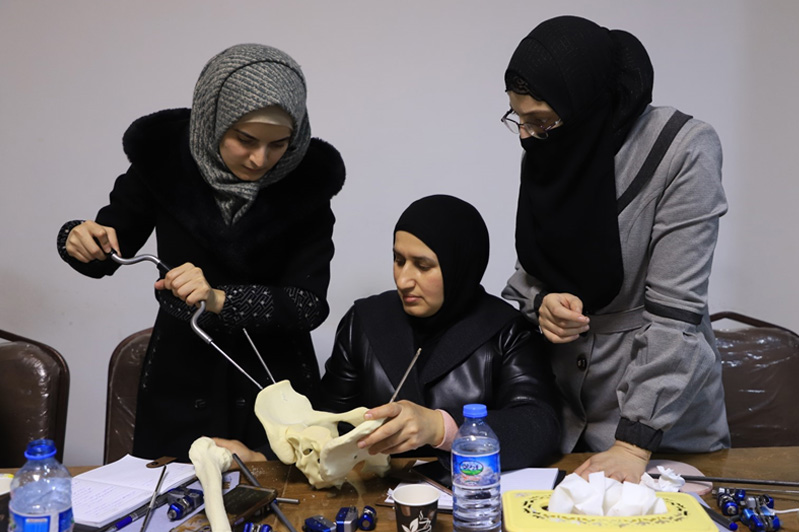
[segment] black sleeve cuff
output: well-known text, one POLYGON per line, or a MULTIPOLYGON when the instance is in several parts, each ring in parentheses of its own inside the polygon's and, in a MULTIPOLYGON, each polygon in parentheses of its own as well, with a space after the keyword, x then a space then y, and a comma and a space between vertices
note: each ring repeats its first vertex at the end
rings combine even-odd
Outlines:
POLYGON ((533 310, 537 317, 539 315, 539 311, 543 301, 544 297, 550 293, 545 290, 541 290, 543 291, 538 292, 535 297, 533 301, 533 310))
POLYGON ((57 247, 60 257, 66 262, 70 262, 70 260, 75 260, 70 257, 66 250, 66 243, 69 234, 73 228, 81 224, 85 220, 72 220, 64 224, 59 231, 57 237, 57 247))
POLYGON ((654 452, 659 448, 663 435, 663 431, 654 429, 639 422, 634 422, 622 417, 619 422, 615 435, 616 439, 650 451, 654 452))

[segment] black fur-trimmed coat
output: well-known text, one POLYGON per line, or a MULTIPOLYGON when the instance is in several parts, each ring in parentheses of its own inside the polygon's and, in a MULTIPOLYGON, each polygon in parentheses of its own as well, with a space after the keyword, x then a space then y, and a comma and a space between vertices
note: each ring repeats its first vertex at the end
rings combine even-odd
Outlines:
MULTIPOLYGON (((300 166, 280 181, 262 190, 251 208, 232 226, 225 225, 210 186, 204 181, 189 151, 189 109, 174 109, 155 113, 135 121, 124 135, 123 146, 132 166, 116 180, 108 205, 100 209, 95 222, 116 228, 122 257, 134 256, 155 229, 159 259, 174 267, 189 261, 202 269, 211 286, 273 286, 272 301, 239 300, 234 293, 227 292, 225 305, 239 305, 251 313, 253 305, 264 305, 263 319, 247 328, 276 380, 289 379, 296 390, 309 396, 321 382, 309 330, 321 323, 329 312, 326 300, 331 260, 334 252, 332 233, 335 220, 329 202, 344 184, 344 163, 335 148, 321 140, 313 139, 300 166), (296 301, 289 301, 283 288, 311 294, 320 302, 312 324, 298 316, 296 301)), ((163 310, 171 294, 156 294, 162 306, 158 314, 142 372, 136 419, 134 454, 143 457, 173 456, 185 458, 192 442, 201 435, 241 439, 252 448, 266 445, 266 435, 253 410, 258 389, 192 331, 188 323, 163 310)), ((263 384, 270 383, 241 329, 207 312, 200 323, 218 346, 263 384)), ((120 266, 109 260, 83 264, 71 258, 67 261, 79 272, 96 278, 111 274, 120 266)))

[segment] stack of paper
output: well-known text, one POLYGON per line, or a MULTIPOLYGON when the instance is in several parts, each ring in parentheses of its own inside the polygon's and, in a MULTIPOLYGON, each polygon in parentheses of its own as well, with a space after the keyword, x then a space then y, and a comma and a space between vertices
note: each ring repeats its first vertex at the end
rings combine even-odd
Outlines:
MULTIPOLYGON (((501 493, 508 491, 523 489, 532 490, 552 490, 558 476, 558 468, 525 468, 501 473, 500 488, 501 493)), ((452 510, 452 495, 440 490, 441 492, 439 499, 438 506, 440 510, 452 510)), ((389 495, 384 502, 393 504, 393 500, 391 496, 393 490, 389 490, 389 495)), ((409 483, 400 483, 398 487, 409 483)))
MULTIPOLYGON (((148 503, 157 485, 161 472, 161 468, 146 468, 151 461, 127 455, 120 460, 77 476, 72 481, 72 504, 75 523, 92 527, 101 527, 127 515, 143 505, 148 503)), ((195 477, 194 466, 190 464, 172 463, 167 466, 167 471, 160 492, 164 493, 195 477)))

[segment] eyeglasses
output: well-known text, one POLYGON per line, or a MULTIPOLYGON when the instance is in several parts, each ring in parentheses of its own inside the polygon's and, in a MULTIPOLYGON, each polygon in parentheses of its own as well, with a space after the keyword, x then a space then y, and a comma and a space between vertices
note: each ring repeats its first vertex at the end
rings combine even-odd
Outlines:
POLYGON ((550 119, 536 122, 531 122, 521 123, 509 117, 509 116, 515 112, 511 109, 502 116, 501 121, 512 133, 518 135, 522 128, 531 136, 538 139, 544 139, 548 138, 548 131, 561 125, 562 121, 559 117, 554 120, 550 119))

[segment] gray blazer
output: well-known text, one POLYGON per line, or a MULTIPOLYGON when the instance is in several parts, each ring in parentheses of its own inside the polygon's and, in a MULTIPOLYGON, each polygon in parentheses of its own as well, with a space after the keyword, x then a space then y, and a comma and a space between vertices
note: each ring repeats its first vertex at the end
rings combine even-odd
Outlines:
MULTIPOLYGON (((679 132, 650 181, 618 217, 625 276, 619 295, 609 304, 590 317, 590 332, 568 344, 549 344, 549 356, 562 398, 563 429, 562 452, 571 452, 582 435, 584 443, 593 451, 606 450, 632 421, 661 434, 660 451, 695 452, 713 451, 730 446, 721 376, 721 363, 710 324, 707 303, 708 283, 720 217, 728 210, 721 182, 722 151, 718 137, 711 126, 692 118, 679 132)), ((617 196, 627 189, 674 109, 650 106, 640 117, 615 159, 617 196)), ((518 304, 526 317, 537 324, 533 304, 536 294, 548 288, 531 276, 518 264, 502 295, 518 304)))

